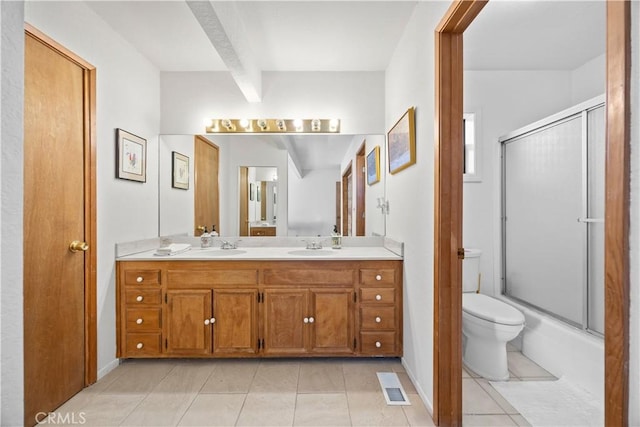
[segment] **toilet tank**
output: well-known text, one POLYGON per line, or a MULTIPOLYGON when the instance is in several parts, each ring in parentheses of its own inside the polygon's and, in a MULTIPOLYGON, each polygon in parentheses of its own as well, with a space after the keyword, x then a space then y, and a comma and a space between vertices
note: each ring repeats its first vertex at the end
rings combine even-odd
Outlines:
POLYGON ((469 249, 465 248, 465 253, 462 268, 463 266, 462 284, 463 292, 475 292, 478 288, 480 273, 480 259, 481 251, 478 249, 469 249))

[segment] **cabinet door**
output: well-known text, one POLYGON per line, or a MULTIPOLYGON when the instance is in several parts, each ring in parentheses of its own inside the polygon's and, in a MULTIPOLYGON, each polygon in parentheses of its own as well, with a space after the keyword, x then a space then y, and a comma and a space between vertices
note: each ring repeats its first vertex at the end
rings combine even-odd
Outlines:
POLYGON ((354 320, 353 307, 354 290, 349 288, 323 289, 310 289, 311 308, 310 321, 310 350, 315 353, 354 353, 354 329, 353 324, 354 320))
POLYGON ((210 322, 212 301, 211 290, 180 290, 180 291, 167 291, 167 316, 165 336, 166 340, 166 352, 176 354, 211 354, 211 327, 210 322))
POLYGON ((307 345, 306 332, 308 325, 307 302, 307 290, 271 289, 267 288, 264 292, 264 354, 302 354, 306 352, 307 345), (303 322, 306 317, 307 323, 303 322))
POLYGON ((213 291, 213 317, 215 321, 213 325, 213 348, 214 354, 257 354, 257 289, 218 289, 213 291))

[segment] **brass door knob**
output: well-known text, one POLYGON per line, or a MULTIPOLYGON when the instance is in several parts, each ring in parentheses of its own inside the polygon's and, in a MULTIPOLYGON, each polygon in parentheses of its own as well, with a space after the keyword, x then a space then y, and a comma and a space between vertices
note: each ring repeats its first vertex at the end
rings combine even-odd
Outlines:
POLYGON ((71 252, 86 251, 89 249, 89 245, 85 242, 79 241, 75 240, 77 241, 72 241, 70 245, 69 244, 69 249, 71 252))
POLYGON ((201 226, 197 226, 196 229, 198 231, 204 232, 205 228, 205 226, 199 225, 201 226))

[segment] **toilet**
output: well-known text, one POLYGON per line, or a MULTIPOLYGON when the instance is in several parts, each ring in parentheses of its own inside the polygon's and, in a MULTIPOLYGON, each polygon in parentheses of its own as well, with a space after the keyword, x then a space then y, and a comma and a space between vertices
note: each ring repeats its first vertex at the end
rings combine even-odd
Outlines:
POLYGON ((509 379, 506 343, 516 337, 523 329, 525 320, 523 313, 512 306, 493 297, 478 293, 480 250, 474 249, 465 249, 465 257, 463 263, 462 327, 464 339, 463 344, 463 361, 466 366, 477 374, 487 379, 500 381, 509 379))

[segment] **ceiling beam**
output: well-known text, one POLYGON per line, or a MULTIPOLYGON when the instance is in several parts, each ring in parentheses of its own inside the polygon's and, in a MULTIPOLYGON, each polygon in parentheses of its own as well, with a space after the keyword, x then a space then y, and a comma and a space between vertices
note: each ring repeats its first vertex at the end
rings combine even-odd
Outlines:
POLYGON ((187 4, 207 36, 227 67, 234 80, 248 102, 261 102, 262 96, 262 74, 260 69, 256 64, 248 41, 243 30, 243 24, 238 13, 234 2, 218 2, 186 0, 187 4))
POLYGON ((299 155, 293 142, 293 138, 289 135, 279 135, 279 137, 274 140, 279 148, 287 151, 289 155, 290 163, 294 168, 294 170, 299 178, 304 178, 304 171, 302 167, 302 163, 299 155))

